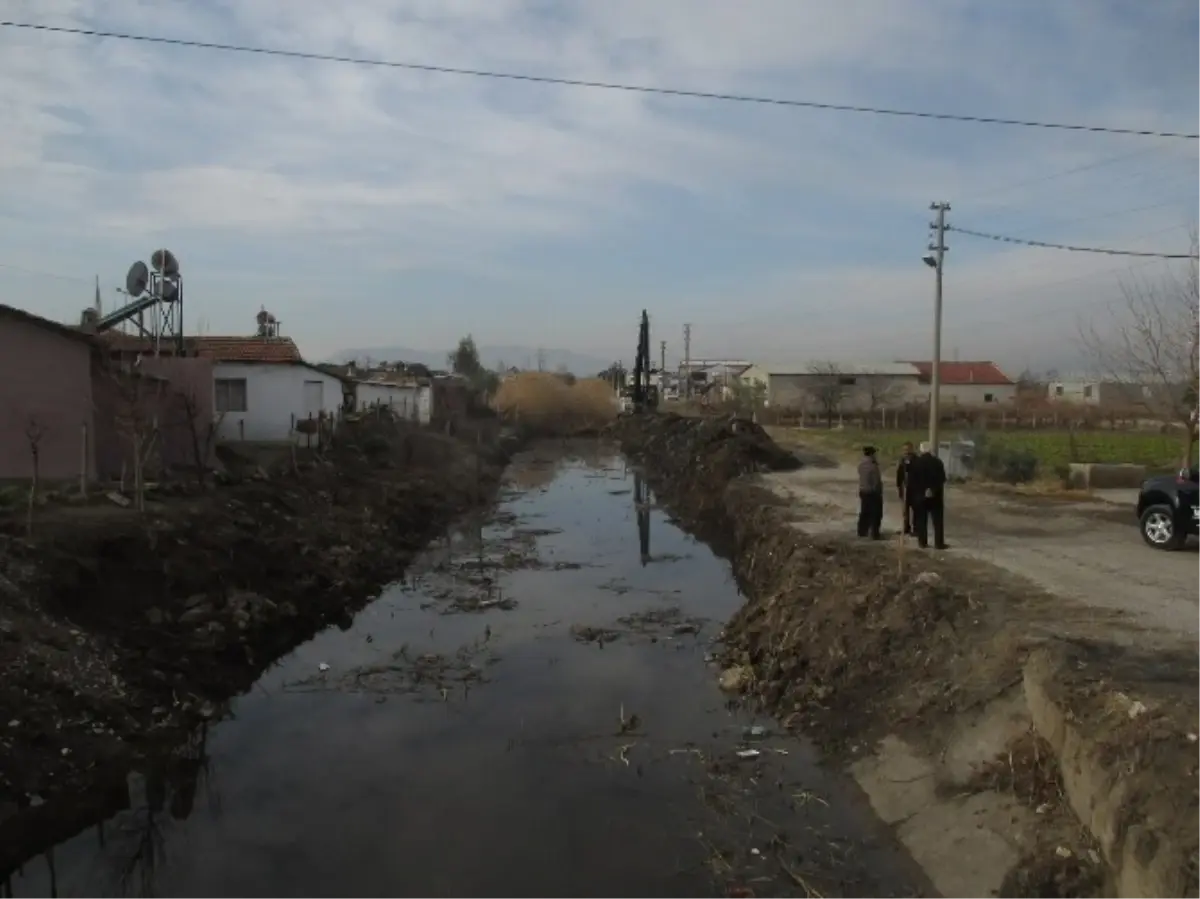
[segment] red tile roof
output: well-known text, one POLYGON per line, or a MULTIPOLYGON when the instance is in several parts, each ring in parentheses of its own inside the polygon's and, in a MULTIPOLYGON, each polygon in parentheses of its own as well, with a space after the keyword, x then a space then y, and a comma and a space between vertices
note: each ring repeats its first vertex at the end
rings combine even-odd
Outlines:
POLYGON ((189 342, 199 356, 207 357, 219 362, 288 363, 299 363, 303 360, 298 348, 291 338, 283 337, 243 337, 206 336, 191 338, 189 342))
MULTIPOLYGON (((975 384, 989 386, 1004 386, 1015 384, 993 361, 973 361, 971 362, 941 362, 939 371, 941 383, 949 385, 964 385, 975 384)), ((913 361, 908 363, 916 367, 922 377, 927 378, 932 376, 933 367, 932 362, 913 361)))
MULTIPOLYGON (((186 352, 218 362, 235 363, 239 362, 288 364, 304 362, 294 340, 284 337, 204 336, 187 336, 185 340, 186 352)), ((150 352, 153 343, 145 337, 114 331, 101 333, 100 338, 114 349, 125 352, 150 352)), ((171 341, 167 338, 164 343, 171 346, 171 341)))

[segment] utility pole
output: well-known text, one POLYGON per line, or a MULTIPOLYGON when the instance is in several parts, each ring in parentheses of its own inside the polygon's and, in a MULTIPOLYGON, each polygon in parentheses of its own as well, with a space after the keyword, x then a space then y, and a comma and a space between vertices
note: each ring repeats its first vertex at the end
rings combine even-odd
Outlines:
POLYGON ((1196 428, 1200 428, 1200 306, 1195 306, 1192 311, 1192 371, 1187 372, 1192 378, 1192 391, 1193 397, 1192 415, 1188 420, 1188 452, 1183 454, 1183 469, 1192 469, 1195 461, 1195 450, 1196 428))
POLYGON ((940 376, 943 298, 943 278, 945 255, 948 249, 945 244, 946 214, 950 209, 950 204, 945 202, 932 202, 929 208, 937 213, 936 220, 931 224, 932 238, 929 248, 932 254, 923 258, 935 269, 935 289, 933 351, 931 378, 929 437, 930 450, 935 456, 939 455, 940 393, 941 380, 940 376))
POLYGON ((688 323, 684 325, 684 392, 685 400, 691 400, 692 384, 690 365, 690 355, 691 325, 688 323))
POLYGON ((666 371, 665 364, 666 340, 660 340, 660 365, 658 381, 661 399, 661 393, 666 389, 666 371))

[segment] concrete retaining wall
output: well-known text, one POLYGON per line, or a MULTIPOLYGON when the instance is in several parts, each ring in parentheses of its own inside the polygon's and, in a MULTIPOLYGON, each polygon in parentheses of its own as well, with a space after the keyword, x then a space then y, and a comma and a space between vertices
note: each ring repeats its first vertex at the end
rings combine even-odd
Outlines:
POLYGON ((1104 752, 1100 742, 1084 733, 1071 711, 1056 696, 1055 683, 1060 679, 1063 660, 1047 649, 1033 651, 1024 668, 1024 688, 1027 706, 1035 728, 1058 755, 1063 787, 1073 811, 1097 842, 1112 873, 1117 897, 1160 897, 1189 895, 1187 850, 1176 842, 1171 834, 1181 832, 1180 822, 1172 819, 1178 814, 1190 814, 1186 808, 1177 808, 1163 794, 1163 786, 1142 782, 1154 772, 1126 770, 1126 760, 1104 752))
POLYGON ((1069 468, 1068 480, 1070 488, 1083 490, 1092 489, 1139 488, 1146 477, 1146 466, 1130 464, 1070 463, 1069 468))

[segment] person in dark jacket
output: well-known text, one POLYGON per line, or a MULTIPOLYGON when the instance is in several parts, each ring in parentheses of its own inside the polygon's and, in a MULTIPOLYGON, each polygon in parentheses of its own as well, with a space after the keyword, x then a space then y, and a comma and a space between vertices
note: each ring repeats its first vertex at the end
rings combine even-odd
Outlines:
POLYGON ((883 486, 882 475, 875 455, 876 451, 872 445, 863 448, 863 458, 858 465, 859 509, 857 532, 859 537, 870 537, 876 540, 881 539, 881 530, 883 511, 883 486))
POLYGON ((944 490, 947 478, 944 465, 939 458, 923 446, 922 453, 913 461, 908 477, 908 492, 913 496, 915 517, 914 523, 919 546, 928 547, 928 531, 930 518, 933 524, 935 548, 947 549, 944 538, 944 490))
POLYGON ((896 469, 896 485, 899 499, 902 505, 903 517, 903 534, 908 535, 913 534, 914 508, 915 497, 911 495, 908 489, 909 474, 912 464, 916 457, 913 444, 909 442, 905 442, 902 447, 902 455, 896 469))

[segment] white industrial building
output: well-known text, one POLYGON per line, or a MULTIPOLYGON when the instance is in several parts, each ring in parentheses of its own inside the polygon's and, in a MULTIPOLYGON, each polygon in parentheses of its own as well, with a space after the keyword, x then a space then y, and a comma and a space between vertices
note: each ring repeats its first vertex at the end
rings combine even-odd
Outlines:
POLYGON ((812 360, 797 363, 752 365, 741 374, 742 382, 763 386, 765 403, 771 407, 816 411, 822 407, 822 398, 836 392, 836 408, 844 413, 894 407, 927 399, 928 387, 916 366, 910 363, 852 363, 833 360, 812 360))

